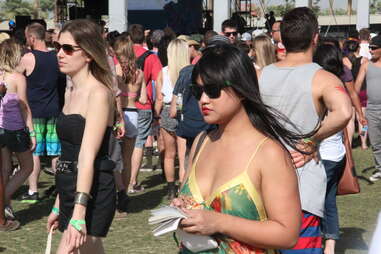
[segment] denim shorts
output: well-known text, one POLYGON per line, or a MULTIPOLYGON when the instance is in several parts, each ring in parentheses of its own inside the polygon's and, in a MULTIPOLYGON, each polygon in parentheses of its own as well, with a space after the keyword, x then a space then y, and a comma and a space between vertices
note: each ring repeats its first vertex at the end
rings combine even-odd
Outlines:
POLYGON ((178 120, 175 118, 171 118, 170 115, 170 106, 165 105, 162 110, 161 115, 160 123, 160 127, 164 129, 169 132, 175 132, 177 128, 178 124, 178 120))
POLYGON ((138 125, 137 123, 138 129, 138 133, 135 144, 135 148, 143 148, 149 135, 151 134, 151 129, 153 117, 152 110, 142 110, 138 109, 138 125))
POLYGON ((30 149, 31 143, 29 134, 27 130, 26 129, 14 130, 9 130, 3 129, 1 136, 0 134, 1 145, 6 147, 12 152, 14 152, 19 153, 24 152, 30 149))

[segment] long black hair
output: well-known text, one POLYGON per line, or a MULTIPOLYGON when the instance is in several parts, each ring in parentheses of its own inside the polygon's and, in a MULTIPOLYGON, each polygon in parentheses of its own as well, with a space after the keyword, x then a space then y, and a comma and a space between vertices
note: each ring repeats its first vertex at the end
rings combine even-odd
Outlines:
POLYGON ((192 75, 192 82, 195 83, 199 76, 204 84, 211 84, 223 87, 231 87, 238 96, 242 99, 242 103, 249 118, 253 126, 264 135, 278 141, 285 147, 285 144, 298 151, 307 154, 296 147, 296 145, 301 139, 310 137, 317 132, 316 130, 308 134, 302 134, 286 129, 284 126, 288 125, 297 130, 299 129, 284 115, 272 108, 264 104, 261 98, 256 72, 250 58, 243 52, 233 45, 223 43, 206 48, 203 52, 203 56, 195 66, 192 75))
POLYGON ((318 46, 315 52, 313 59, 313 61, 323 67, 323 69, 335 75, 340 79, 344 71, 343 61, 343 57, 341 52, 336 46, 329 44, 323 44, 319 46, 318 46))

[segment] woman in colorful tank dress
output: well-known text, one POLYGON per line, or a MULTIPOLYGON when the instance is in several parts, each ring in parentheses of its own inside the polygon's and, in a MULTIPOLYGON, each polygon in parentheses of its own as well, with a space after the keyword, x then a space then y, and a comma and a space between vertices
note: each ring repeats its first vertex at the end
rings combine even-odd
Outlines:
POLYGON ((11 39, 7 39, 0 44, 0 83, 8 88, 5 96, 1 99, 0 116, 0 128, 4 128, 4 132, 1 136, 5 146, 2 148, 3 168, 3 174, 5 186, 5 214, 8 219, 15 219, 14 213, 11 207, 11 197, 16 191, 25 181, 31 173, 33 169, 33 161, 32 152, 36 145, 36 140, 35 133, 33 128, 31 112, 27 101, 26 80, 24 76, 16 72, 15 70, 19 63, 21 58, 22 50, 21 46, 11 39), (12 153, 15 153, 20 165, 20 169, 15 175, 10 178, 12 174, 12 153))
MULTIPOLYGON (((296 244, 301 223, 301 211, 296 173, 290 156, 282 142, 297 150, 297 143, 302 137, 286 130, 282 124, 292 124, 280 114, 263 104, 259 91, 255 69, 248 56, 232 45, 223 44, 207 48, 193 71, 193 94, 198 99, 205 121, 209 124, 218 124, 219 128, 207 134, 201 134, 195 141, 190 155, 189 168, 187 179, 181 189, 179 198, 175 199, 172 204, 182 209, 188 218, 181 220, 181 228, 184 232, 212 236, 217 242, 219 247, 199 253, 275 253, 275 249, 291 248, 296 244)), ((180 253, 192 253, 181 245, 180 253)))

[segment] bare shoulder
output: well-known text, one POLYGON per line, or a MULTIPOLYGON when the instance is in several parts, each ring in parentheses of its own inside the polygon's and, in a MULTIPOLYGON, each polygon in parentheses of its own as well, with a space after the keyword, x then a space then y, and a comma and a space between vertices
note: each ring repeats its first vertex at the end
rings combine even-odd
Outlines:
POLYGON ((90 102, 100 103, 103 102, 110 101, 113 95, 113 94, 112 90, 107 87, 103 84, 97 81, 94 83, 93 87, 90 92, 89 97, 90 102))
POLYGON ((267 139, 260 148, 256 156, 257 160, 256 161, 256 165, 260 167, 261 171, 268 172, 268 169, 271 169, 271 172, 278 171, 282 169, 287 168, 293 168, 292 165, 291 158, 288 152, 280 143, 276 141, 271 139, 267 139))
POLYGON ((35 59, 34 55, 30 52, 29 52, 25 54, 24 54, 22 58, 21 57, 21 61, 26 63, 35 61, 35 59))
POLYGON ((321 69, 316 72, 316 73, 313 80, 313 84, 315 87, 323 89, 328 86, 333 86, 342 85, 342 82, 338 77, 331 73, 325 70, 321 69))
POLYGON ((26 78, 25 77, 23 74, 17 72, 13 72, 11 76, 10 74, 10 79, 15 82, 20 82, 25 81, 26 78))

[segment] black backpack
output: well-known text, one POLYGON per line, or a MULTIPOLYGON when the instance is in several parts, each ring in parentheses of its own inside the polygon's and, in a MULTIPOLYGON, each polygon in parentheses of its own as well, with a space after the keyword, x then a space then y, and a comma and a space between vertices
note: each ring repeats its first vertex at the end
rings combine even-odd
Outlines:
POLYGON ((141 55, 141 56, 136 59, 136 64, 137 68, 142 70, 143 71, 144 71, 144 67, 145 61, 148 56, 152 54, 154 54, 154 53, 148 50, 141 55))

